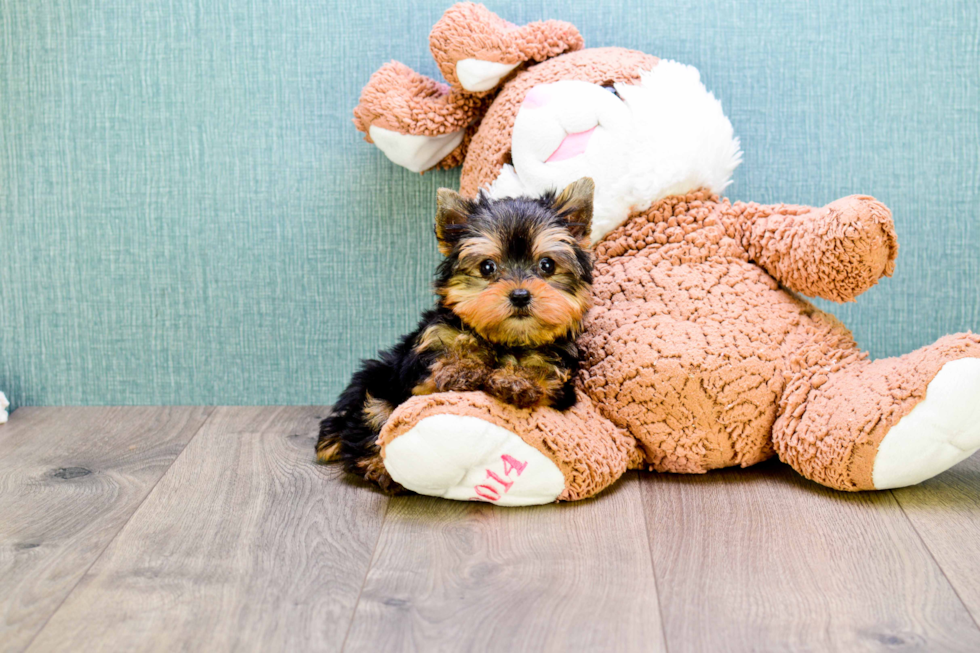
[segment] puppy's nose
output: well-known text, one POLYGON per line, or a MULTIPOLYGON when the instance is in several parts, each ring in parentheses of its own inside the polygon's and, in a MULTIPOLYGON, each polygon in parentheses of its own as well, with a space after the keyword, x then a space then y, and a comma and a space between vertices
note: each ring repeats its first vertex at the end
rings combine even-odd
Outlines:
POLYGON ((519 308, 527 307, 531 301, 531 292, 523 288, 519 288, 512 291, 509 296, 510 301, 513 306, 519 308))

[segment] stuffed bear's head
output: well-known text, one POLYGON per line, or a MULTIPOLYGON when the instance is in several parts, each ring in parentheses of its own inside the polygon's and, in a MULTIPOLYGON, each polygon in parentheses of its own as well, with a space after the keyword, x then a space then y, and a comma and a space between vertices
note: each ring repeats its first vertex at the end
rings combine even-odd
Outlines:
POLYGON ((434 167, 463 166, 460 193, 472 197, 481 189, 496 197, 533 195, 560 188, 587 175, 596 181, 592 241, 596 242, 635 212, 664 197, 705 187, 719 194, 728 184, 741 156, 737 138, 717 99, 702 84, 696 68, 622 48, 582 49, 582 38, 572 25, 558 21, 546 21, 517 27, 500 19, 480 4, 461 3, 447 10, 429 37, 431 51, 449 85, 437 83, 394 61, 384 66, 370 80, 355 111, 355 125, 394 162, 419 173, 434 167))

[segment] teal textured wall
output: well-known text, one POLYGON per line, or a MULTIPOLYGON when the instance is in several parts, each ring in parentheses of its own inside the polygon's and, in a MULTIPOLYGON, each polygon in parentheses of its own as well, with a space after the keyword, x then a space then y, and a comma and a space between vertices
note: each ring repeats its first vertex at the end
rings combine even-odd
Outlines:
MULTIPOLYGON (((16 404, 298 404, 331 402, 357 362, 410 328, 429 299, 429 277, 438 256, 429 230, 436 187, 457 183, 457 171, 414 175, 396 167, 360 138, 349 121, 361 87, 378 65, 394 57, 429 75, 437 74, 427 50, 427 32, 449 3, 400 0, 72 0, 0 0, 0 386, 16 404)), ((875 357, 904 353, 947 332, 980 328, 980 23, 977 2, 900 0, 795 2, 714 0, 514 1, 489 2, 488 7, 515 23, 556 16, 577 24, 589 45, 622 45, 695 65, 727 109, 746 154, 729 194, 734 199, 822 204, 850 192, 871 193, 893 208, 901 245, 897 274, 848 306, 833 307, 875 357)))

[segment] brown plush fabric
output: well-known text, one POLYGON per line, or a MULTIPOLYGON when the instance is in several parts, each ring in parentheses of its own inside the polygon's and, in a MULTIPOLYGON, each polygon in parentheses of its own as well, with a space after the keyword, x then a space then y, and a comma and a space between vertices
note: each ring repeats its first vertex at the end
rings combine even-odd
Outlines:
POLYGON ((615 481, 628 469, 640 465, 641 457, 635 441, 598 416, 587 397, 583 397, 568 411, 560 412, 550 408, 520 409, 501 403, 480 392, 455 393, 451 392, 415 397, 399 407, 385 426, 379 438, 383 454, 387 444, 413 427, 425 417, 447 413, 477 417, 519 434, 524 441, 542 453, 558 466, 566 478, 566 488, 558 500, 577 500, 594 495, 615 481))
POLYGON ((979 354, 977 335, 953 336, 903 358, 869 363, 841 322, 783 289, 784 285, 844 302, 892 271, 896 246, 889 212, 871 197, 849 197, 822 208, 732 204, 701 191, 663 200, 614 231, 596 247, 595 305, 582 343, 588 355, 582 380, 600 412, 639 440, 653 470, 677 472, 701 472, 722 466, 754 464, 776 453, 809 478, 838 489, 871 489, 872 455, 887 429, 924 397, 925 388, 946 361, 979 354))
POLYGON ((471 93, 460 87, 455 68, 459 60, 470 58, 509 64, 543 60, 565 52, 580 50, 584 43, 577 29, 568 23, 554 20, 537 22, 519 27, 502 20, 480 4, 458 3, 447 10, 430 34, 430 48, 434 58, 449 85, 431 79, 396 61, 389 62, 376 71, 362 91, 358 105, 354 110, 354 126, 365 135, 365 140, 373 143, 368 131, 372 124, 403 134, 434 136, 465 130, 464 141, 434 167, 451 168, 462 165, 472 137, 479 125, 479 121, 499 87, 483 92, 471 93))
POLYGON ((742 238, 751 258, 789 289, 807 295, 842 302, 851 301, 877 283, 878 278, 893 275, 898 246, 890 211, 882 204, 867 196, 852 196, 843 198, 817 210, 804 206, 783 205, 768 207, 755 204, 736 203, 732 209, 740 215, 744 225, 742 238))
POLYGON ((773 455, 768 433, 775 416, 780 387, 781 352, 778 347, 788 325, 799 319, 800 302, 779 291, 775 282, 750 262, 738 239, 738 220, 708 192, 697 192, 663 200, 611 233, 595 249, 594 303, 587 332, 581 342, 586 354, 582 381, 601 413, 639 440, 652 470, 691 473, 734 464, 749 465, 773 455), (782 314, 782 325, 764 331, 757 327, 768 318, 765 314, 782 314), (773 295, 783 306, 767 305, 773 295))
POLYGON ((439 162, 436 168, 452 168, 461 165, 473 135, 478 125, 477 118, 486 110, 489 100, 453 90, 446 85, 415 72, 400 62, 391 61, 374 73, 362 91, 358 106, 354 110, 354 123, 356 128, 364 133, 366 142, 373 142, 368 132, 372 124, 402 134, 434 136, 465 130, 463 142, 439 162))
POLYGON ((365 140, 373 142, 367 132, 372 124, 404 134, 435 136, 466 129, 487 106, 487 101, 469 94, 452 91, 448 86, 415 72, 407 66, 397 61, 390 61, 374 73, 362 91, 358 106, 354 110, 354 123, 357 129, 365 133, 365 140))
MULTIPOLYGON (((463 92, 456 74, 456 62, 470 58, 506 64, 517 64, 529 61, 539 62, 563 53, 579 50, 584 46, 584 41, 576 28, 568 23, 556 20, 541 21, 518 27, 498 17, 481 4, 459 3, 447 10, 430 32, 430 50, 444 77, 451 86, 463 92)), ((480 96, 494 93, 495 89, 473 94, 480 96)))
POLYGON ((827 362, 821 366, 799 355, 790 361, 792 373, 780 403, 780 416, 773 428, 773 439, 780 458, 806 477, 830 487, 851 491, 874 489, 872 474, 874 459, 879 444, 889 429, 912 410, 925 396, 926 387, 946 362, 967 357, 980 358, 980 335, 967 333, 946 336, 931 345, 900 357, 871 361, 856 349, 814 353, 813 361, 823 354, 827 362))
MULTIPOLYGON (((380 435, 385 445, 428 416, 442 414, 474 416, 507 428, 553 460, 567 477, 566 500, 590 496, 613 482, 625 469, 642 466, 658 471, 696 473, 732 465, 748 466, 775 455, 812 480, 845 491, 871 489, 874 459, 883 436, 925 396, 926 387, 946 362, 980 355, 980 335, 951 335, 906 356, 873 362, 858 347, 846 327, 794 293, 848 302, 894 271, 898 245, 889 209, 869 196, 850 196, 821 207, 732 203, 702 189, 664 199, 633 215, 595 246, 594 306, 581 342, 585 358, 578 383, 580 402, 565 414, 550 409, 518 410, 476 392, 416 397, 397 409, 380 435)), ((620 48, 583 49, 575 28, 553 21, 517 29, 477 5, 456 5, 433 31, 433 52, 445 77, 456 85, 455 62, 467 56, 512 64, 567 53, 514 72, 491 100, 440 85, 390 64, 373 78, 356 113, 360 130, 374 122, 410 134, 439 134, 466 128, 467 140, 441 164, 462 163, 461 193, 472 197, 496 178, 510 155, 513 124, 524 97, 534 86, 563 80, 632 83, 659 63, 656 57, 620 48)))

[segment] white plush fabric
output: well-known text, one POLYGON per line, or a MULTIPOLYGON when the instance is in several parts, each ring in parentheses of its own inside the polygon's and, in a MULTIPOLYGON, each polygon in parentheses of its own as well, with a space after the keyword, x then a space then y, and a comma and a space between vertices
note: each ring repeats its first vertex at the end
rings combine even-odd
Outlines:
POLYGON ((434 166, 457 147, 462 142, 464 131, 454 132, 438 136, 402 134, 373 125, 369 129, 369 135, 376 146, 394 163, 404 167, 413 172, 420 173, 434 166))
POLYGON ((456 74, 460 84, 464 89, 470 92, 480 92, 487 91, 495 87, 504 76, 516 68, 519 64, 508 64, 493 62, 472 58, 468 58, 456 62, 456 74))
POLYGON ((8 414, 6 410, 9 406, 9 403, 3 392, 0 392, 0 424, 6 423, 8 419, 8 414))
POLYGON ((392 479, 415 493, 457 500, 480 500, 503 506, 539 505, 554 502, 564 489, 564 476, 555 464, 512 432, 476 417, 448 415, 436 415, 423 419, 408 432, 393 440, 384 450, 384 464, 392 479))
POLYGON ((964 460, 980 449, 980 359, 966 358, 946 363, 928 386, 925 399, 888 431, 880 445, 874 462, 872 482, 878 490, 915 485, 944 471, 964 460))
POLYGON ((507 164, 487 192, 494 198, 534 195, 561 188, 581 177, 590 175, 596 183, 592 239, 596 242, 624 221, 633 210, 642 210, 664 197, 706 187, 720 194, 731 182, 732 173, 742 159, 739 143, 719 101, 703 86, 696 68, 671 61, 661 61, 653 70, 642 72, 639 84, 615 84, 618 97, 603 87, 579 81, 562 81, 534 88, 516 116, 512 139, 512 166, 507 164), (569 159, 547 162, 567 135, 594 129, 584 153, 569 159))

